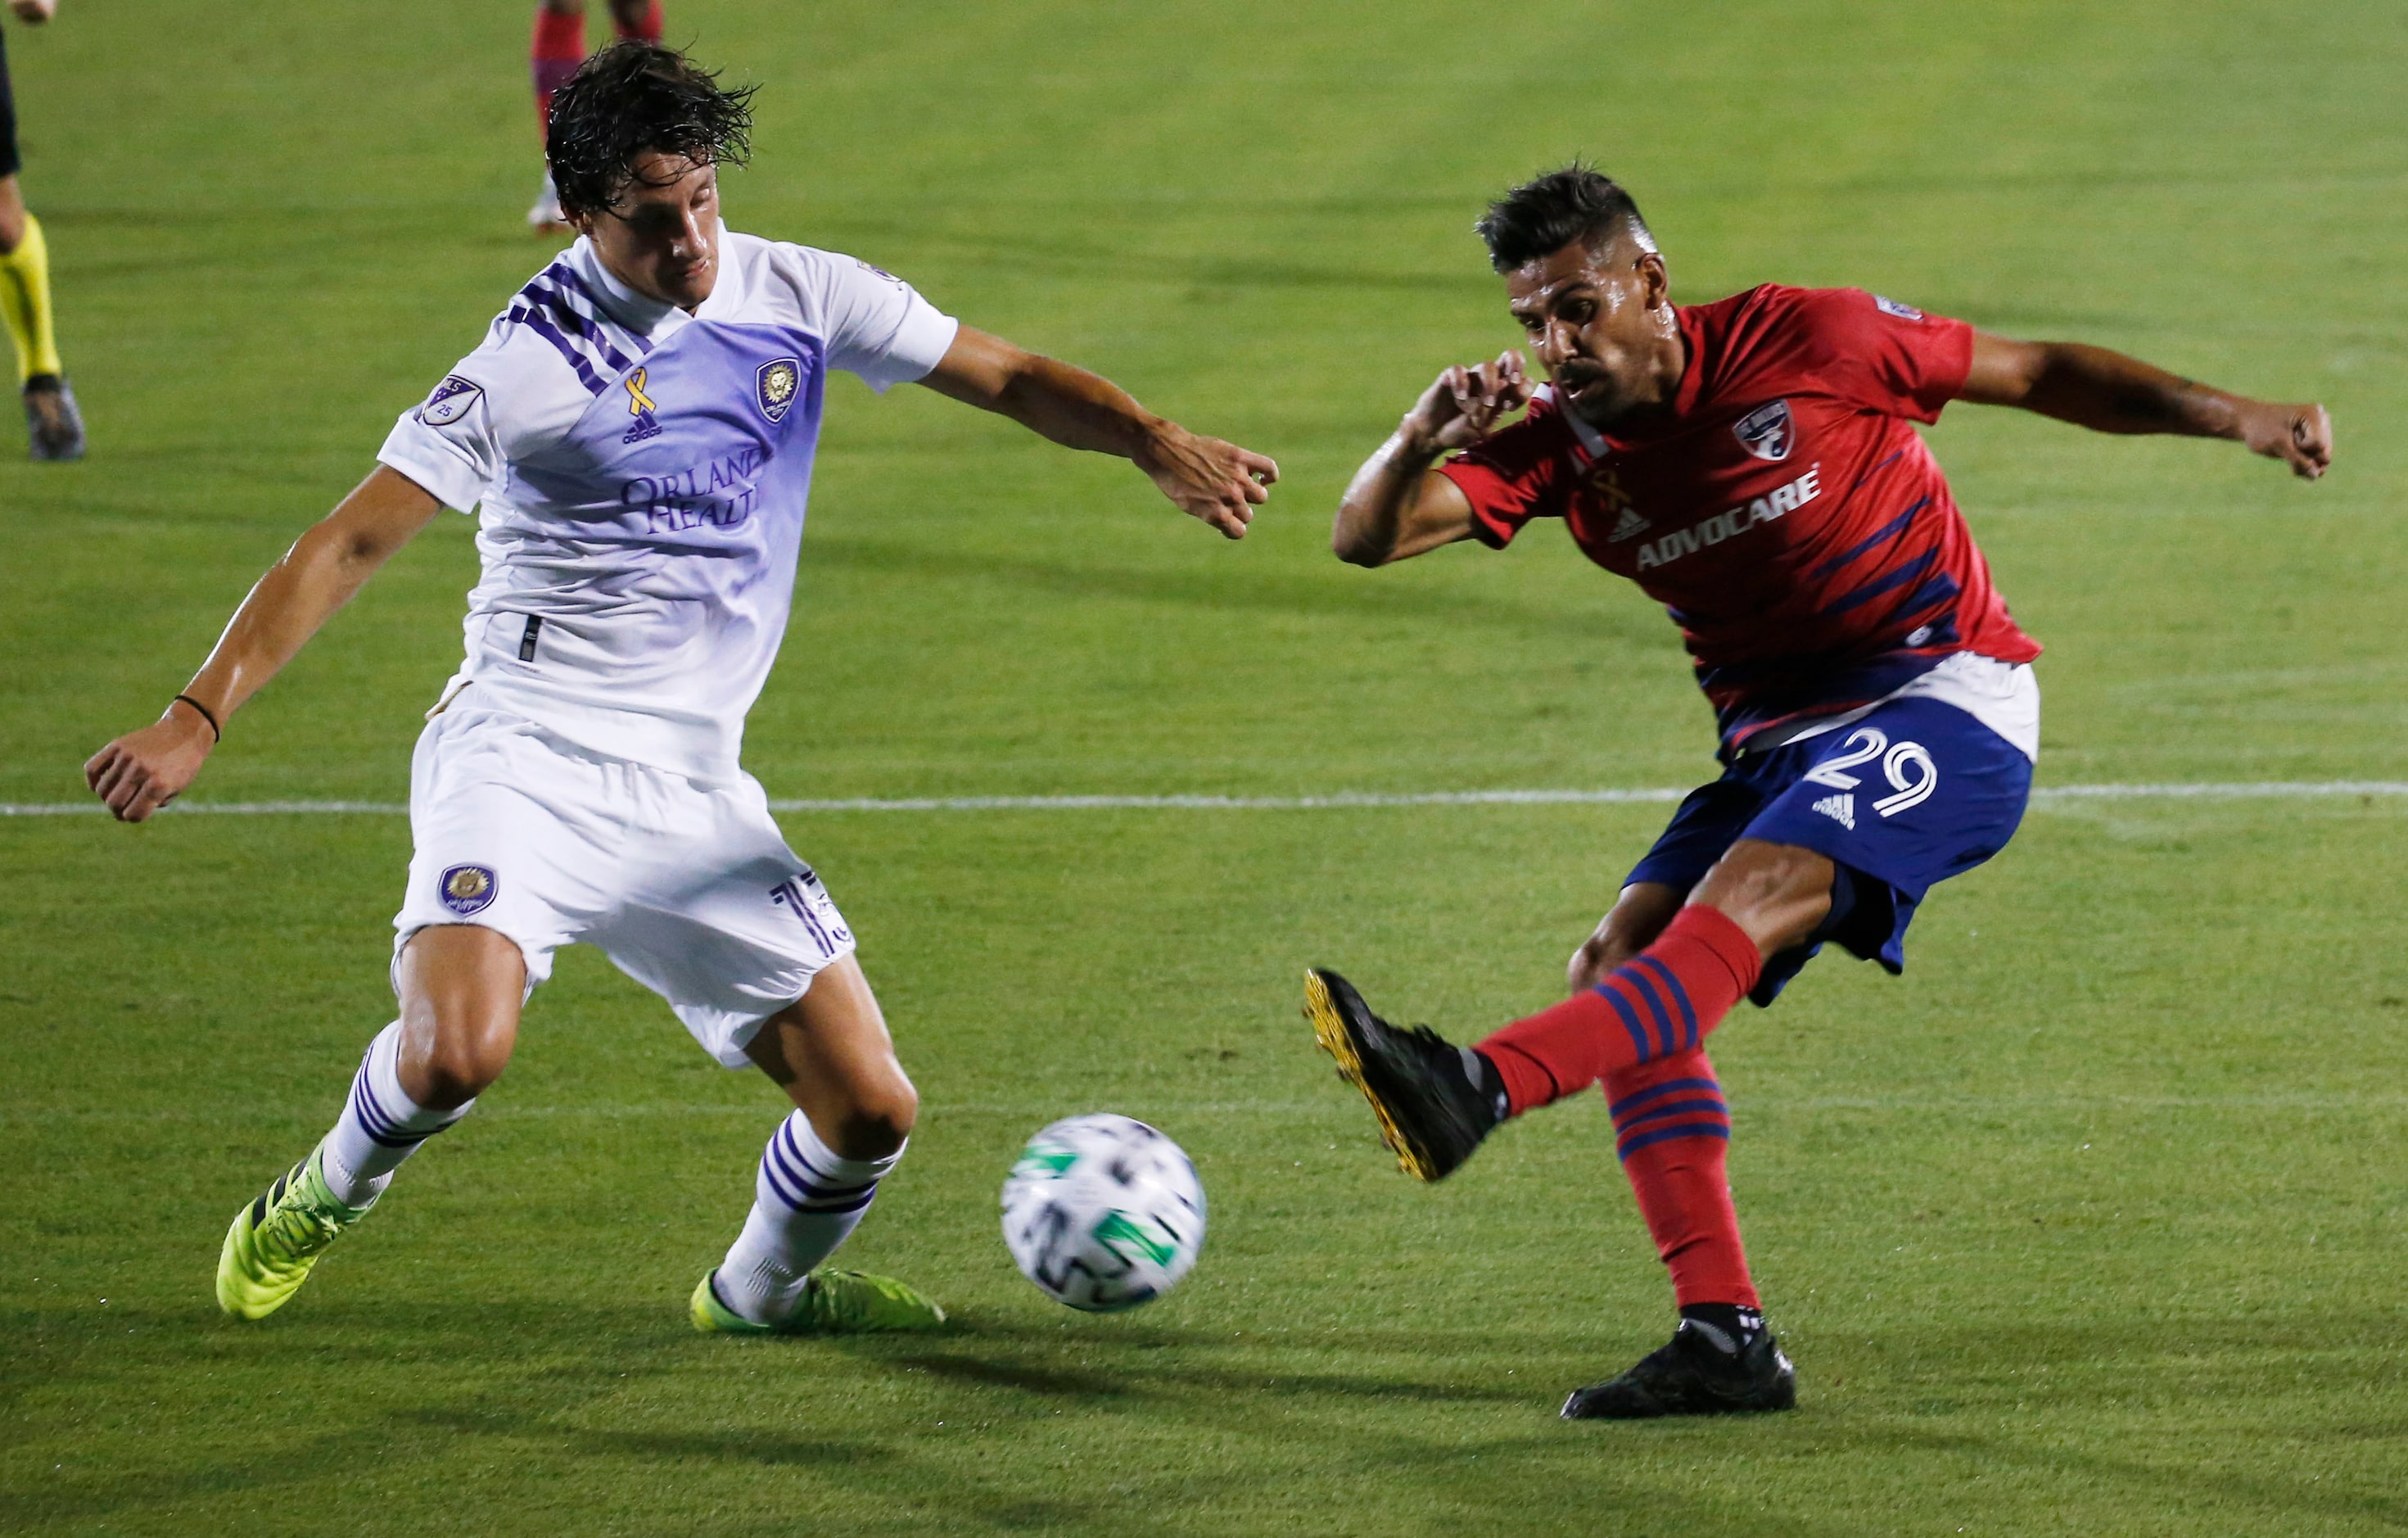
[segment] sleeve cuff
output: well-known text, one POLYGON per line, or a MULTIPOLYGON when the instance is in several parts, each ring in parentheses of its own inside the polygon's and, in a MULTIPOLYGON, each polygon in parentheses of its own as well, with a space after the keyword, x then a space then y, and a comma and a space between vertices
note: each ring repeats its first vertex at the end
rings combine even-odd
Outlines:
POLYGON ((959 323, 914 294, 903 319, 882 355, 874 366, 861 370, 858 375, 876 392, 882 393, 893 385, 924 380, 943 359, 959 331, 959 323))
POLYGON ((1483 544, 1493 550, 1504 550, 1518 531, 1519 525, 1500 522, 1491 515, 1484 503, 1485 481, 1492 478, 1484 467, 1455 459, 1435 467, 1457 485, 1464 494, 1471 509, 1471 534, 1483 544))
POLYGON ((481 499, 486 480, 478 469, 440 448, 415 441, 408 430, 413 424, 406 417, 378 452, 378 461, 411 480, 448 507, 462 513, 472 512, 481 499))
POLYGON ((1945 363, 1935 367, 1914 398, 1917 419, 1928 424, 1938 422, 1944 408, 1960 395, 1970 375, 1972 358, 1974 329, 1970 323, 1931 314, 1927 320, 1945 329, 1945 338, 1939 347, 1949 349, 1945 363))

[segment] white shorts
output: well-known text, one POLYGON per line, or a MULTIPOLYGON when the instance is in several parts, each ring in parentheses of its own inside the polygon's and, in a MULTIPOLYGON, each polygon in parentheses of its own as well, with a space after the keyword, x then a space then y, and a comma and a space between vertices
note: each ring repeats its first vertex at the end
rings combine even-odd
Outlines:
POLYGON ((816 972, 855 948, 849 929, 811 868, 787 847, 755 780, 712 784, 577 748, 521 716, 461 700, 430 720, 414 751, 410 807, 414 849, 404 904, 395 918, 395 956, 419 928, 468 923, 510 937, 523 952, 529 990, 548 978, 555 948, 580 941, 595 944, 623 971, 664 998, 703 1047, 728 1068, 746 1066, 744 1048, 765 1019, 804 995, 816 972))

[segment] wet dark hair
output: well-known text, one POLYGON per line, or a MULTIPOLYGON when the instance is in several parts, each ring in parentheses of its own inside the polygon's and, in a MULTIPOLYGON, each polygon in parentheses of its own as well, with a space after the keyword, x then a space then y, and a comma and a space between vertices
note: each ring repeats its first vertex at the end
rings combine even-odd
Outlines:
POLYGON ((1576 240, 1595 249, 1626 233, 1633 236, 1644 251, 1656 252, 1656 244, 1633 199, 1620 185, 1585 164, 1576 162, 1514 187, 1494 202, 1473 227, 1487 246, 1493 267, 1501 274, 1549 255, 1576 240))
POLYGON ((752 88, 723 89, 716 77, 674 50, 631 39, 614 44, 587 59, 553 96, 548 124, 546 154, 562 208, 572 215, 608 211, 638 178, 638 160, 647 150, 723 165, 742 165, 750 157, 752 88))

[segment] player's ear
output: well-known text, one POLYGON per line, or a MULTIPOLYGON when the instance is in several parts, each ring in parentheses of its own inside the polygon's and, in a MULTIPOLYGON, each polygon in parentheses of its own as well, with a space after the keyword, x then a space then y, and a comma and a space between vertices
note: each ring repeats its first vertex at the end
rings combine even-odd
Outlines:
POLYGON ((1654 252, 1641 252, 1635 265, 1640 276, 1647 308, 1653 309, 1669 306, 1669 274, 1661 255, 1654 252))

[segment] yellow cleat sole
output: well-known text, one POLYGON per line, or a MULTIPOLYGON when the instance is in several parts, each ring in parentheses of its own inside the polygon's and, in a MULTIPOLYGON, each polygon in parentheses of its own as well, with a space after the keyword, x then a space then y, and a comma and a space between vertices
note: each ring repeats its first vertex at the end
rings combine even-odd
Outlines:
POLYGON ((1403 1172, 1427 1184, 1439 1178, 1430 1165, 1414 1151, 1385 1105, 1365 1078, 1358 1051, 1328 987, 1316 971, 1307 970, 1304 1015, 1312 1026, 1319 1046, 1335 1060, 1340 1075, 1361 1093, 1374 1114, 1383 1142, 1403 1172))

